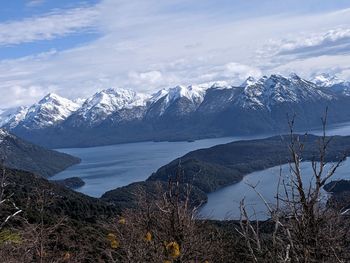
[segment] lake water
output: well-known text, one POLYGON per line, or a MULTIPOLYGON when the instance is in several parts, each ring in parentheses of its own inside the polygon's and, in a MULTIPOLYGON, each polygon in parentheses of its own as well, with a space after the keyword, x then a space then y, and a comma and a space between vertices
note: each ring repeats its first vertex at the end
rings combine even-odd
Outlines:
POLYGON ((81 177, 84 181, 86 185, 76 190, 90 196, 99 197, 107 191, 136 182, 145 180, 160 167, 179 157, 191 151, 202 148, 207 148, 216 145, 243 139, 250 139, 253 137, 228 137, 224 138, 217 138, 200 140, 192 142, 146 142, 122 144, 98 147, 82 148, 59 149, 59 151, 67 153, 81 158, 82 162, 69 168, 49 179, 56 180, 72 177, 81 177))
MULTIPOLYGON (((288 183, 288 176, 290 173, 290 168, 288 164, 260 171, 254 172, 245 176, 241 182, 224 188, 212 193, 208 194, 208 201, 200 210, 200 216, 206 218, 222 220, 225 219, 239 219, 240 215, 240 203, 243 198, 250 216, 254 219, 264 219, 268 217, 266 206, 258 194, 259 192, 267 202, 273 206, 276 202, 276 196, 278 191, 282 197, 284 194, 284 189, 282 185, 279 186, 278 182, 284 180, 288 183), (256 186, 256 191, 252 189, 252 186, 256 186)), ((347 159, 338 169, 332 180, 341 179, 350 179, 350 159, 347 159)), ((304 185, 310 182, 312 173, 311 162, 304 162, 301 166, 303 177, 304 185)), ((326 199, 326 192, 323 197, 326 199)))
MULTIPOLYGON (((266 206, 257 193, 258 192, 269 202, 274 204, 276 200, 276 196, 280 174, 285 178, 290 174, 289 164, 280 166, 260 171, 254 172, 245 176, 241 182, 224 188, 212 193, 208 194, 208 201, 200 210, 200 214, 202 217, 221 220, 224 219, 238 219, 240 215, 240 201, 244 198, 247 208, 252 216, 261 219, 267 218, 266 210, 267 212, 266 206), (252 189, 251 185, 256 186, 256 192, 252 189)), ((335 125, 327 129, 327 135, 333 136, 336 135, 350 135, 350 123, 342 123, 344 124, 335 125)), ((332 180, 341 179, 350 179, 350 158, 347 158, 338 169, 332 180)), ((309 182, 311 178, 312 172, 311 164, 307 162, 302 164, 302 169, 305 182, 309 182)), ((321 135, 323 131, 315 130, 309 133, 321 135)))
MULTIPOLYGON (((60 149, 58 150, 82 158, 81 163, 71 167, 51 178, 53 180, 64 179, 70 177, 81 177, 84 181, 86 185, 76 190, 90 196, 99 197, 107 191, 139 181, 143 181, 159 168, 176 158, 196 149, 207 148, 216 145, 244 139, 252 139, 265 137, 267 136, 252 136, 250 137, 235 137, 219 138, 200 140, 193 142, 147 142, 123 144, 99 147, 83 148, 60 149)), ((247 204, 263 219, 264 206, 255 192, 246 183, 255 184, 259 183, 257 189, 268 200, 273 201, 276 192, 278 179, 280 172, 280 166, 262 171, 258 171, 248 175, 239 183, 222 189, 208 195, 208 203, 201 208, 201 215, 214 219, 235 218, 239 216, 239 203, 244 197, 247 204)), ((350 135, 350 122, 330 127, 327 132, 330 135, 350 135)), ((337 172, 337 177, 350 179, 350 162, 348 159, 337 172)), ((310 170, 310 166, 303 164, 306 175, 310 170)), ((288 173, 288 166, 283 166, 284 175, 288 173)), ((320 134, 319 129, 311 132, 315 134, 320 134)))

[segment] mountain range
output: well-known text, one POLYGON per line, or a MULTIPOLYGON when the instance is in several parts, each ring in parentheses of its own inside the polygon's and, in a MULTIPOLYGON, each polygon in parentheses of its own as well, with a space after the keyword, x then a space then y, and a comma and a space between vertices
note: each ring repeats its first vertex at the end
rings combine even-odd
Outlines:
POLYGON ((49 94, 37 103, 29 107, 20 107, 16 109, 6 109, 0 110, 0 126, 27 140, 50 148, 73 147, 84 147, 129 142, 152 140, 158 141, 165 140, 192 140, 202 138, 263 133, 283 133, 287 128, 287 115, 291 116, 295 114, 297 118, 296 128, 309 129, 319 126, 320 118, 324 113, 327 106, 329 110, 329 122, 333 123, 350 121, 350 83, 327 74, 316 75, 312 80, 304 80, 294 73, 287 77, 275 74, 257 79, 250 77, 241 85, 235 86, 218 83, 211 85, 178 86, 167 89, 163 89, 151 95, 147 95, 124 89, 108 89, 97 92, 91 97, 85 100, 72 101, 54 94, 49 94))

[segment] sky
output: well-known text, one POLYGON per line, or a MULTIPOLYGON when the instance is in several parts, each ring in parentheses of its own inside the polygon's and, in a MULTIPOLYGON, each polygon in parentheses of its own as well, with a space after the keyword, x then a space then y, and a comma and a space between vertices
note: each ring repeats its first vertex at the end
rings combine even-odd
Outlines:
POLYGON ((350 1, 346 0, 189 0, 73 0, 12 0, 0 2, 0 108, 6 108, 32 104, 50 92, 72 99, 90 96, 100 90, 110 88, 124 88, 146 93, 151 93, 166 87, 224 81, 238 86, 249 76, 259 77, 263 75, 276 74, 287 75, 294 72, 305 78, 312 78, 315 74, 329 73, 350 81, 350 1))

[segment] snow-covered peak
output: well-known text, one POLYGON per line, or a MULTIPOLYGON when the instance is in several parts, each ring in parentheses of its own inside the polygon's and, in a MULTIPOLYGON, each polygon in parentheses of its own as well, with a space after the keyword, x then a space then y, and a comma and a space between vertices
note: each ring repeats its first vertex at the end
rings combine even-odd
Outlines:
POLYGON ((123 89, 116 89, 110 88, 97 93, 92 97, 86 100, 84 104, 83 103, 83 108, 92 108, 96 107, 109 108, 115 110, 126 108, 131 108, 135 106, 142 106, 146 105, 146 101, 148 96, 143 94, 137 93, 131 90, 123 89))
POLYGON ((196 85, 186 86, 176 86, 172 88, 168 89, 163 89, 158 92, 154 94, 150 100, 151 102, 155 102, 164 97, 164 101, 166 104, 170 104, 180 98, 186 98, 192 102, 195 103, 200 103, 203 101, 206 91, 208 87, 204 87, 196 85))
POLYGON ((330 87, 336 84, 342 83, 345 82, 345 81, 339 78, 334 75, 331 75, 327 73, 321 73, 323 74, 315 75, 311 80, 312 82, 319 86, 324 87, 330 87))
POLYGON ((48 94, 40 100, 38 104, 43 104, 47 102, 56 100, 65 99, 63 98, 58 95, 54 93, 50 93, 48 94))
POLYGON ((0 127, 4 127, 4 126, 11 129, 17 126, 19 122, 23 120, 25 117, 27 113, 28 109, 28 107, 24 107, 22 106, 20 107, 7 109, 5 110, 0 110, 0 127))
POLYGON ((237 103, 241 106, 247 108, 258 108, 265 107, 269 109, 272 106, 276 104, 288 102, 297 102, 308 99, 313 100, 322 98, 329 99, 329 96, 318 89, 316 85, 299 77, 297 74, 293 74, 287 77, 278 74, 274 74, 269 77, 264 76, 251 85, 245 86, 243 93, 239 97, 237 103))
POLYGON ((350 82, 339 78, 336 76, 325 73, 322 74, 314 76, 312 80, 315 84, 321 87, 330 89, 332 91, 345 96, 350 96, 350 82))
POLYGON ((21 122, 25 127, 30 128, 40 128, 52 126, 67 119, 72 113, 79 109, 80 105, 70 100, 53 93, 47 95, 37 103, 31 106, 26 114, 24 119, 21 122))
POLYGON ((78 113, 84 119, 90 122, 102 121, 108 116, 117 111, 123 109, 130 109, 134 107, 141 106, 145 106, 149 96, 125 89, 115 89, 111 88, 98 92, 84 102, 81 108, 78 113))
POLYGON ((225 81, 217 81, 209 83, 208 83, 207 87, 209 88, 216 89, 227 89, 232 88, 232 86, 229 82, 225 81))
POLYGON ((252 85, 256 83, 257 81, 254 77, 250 76, 240 85, 240 87, 244 87, 252 85))
POLYGON ((49 93, 44 97, 36 104, 32 105, 45 105, 52 104, 60 106, 72 107, 76 107, 77 105, 78 104, 66 98, 64 98, 54 93, 49 93))
POLYGON ((205 93, 205 89, 196 85, 192 85, 187 87, 181 86, 177 86, 173 88, 169 89, 168 95, 167 98, 170 102, 172 102, 179 98, 183 98, 184 97, 195 103, 201 103, 204 97, 205 93))
POLYGON ((151 110, 155 115, 160 116, 164 114, 171 105, 176 102, 180 99, 187 99, 187 103, 189 103, 186 109, 179 110, 181 113, 186 114, 194 110, 203 102, 206 91, 210 86, 208 85, 201 86, 197 85, 193 85, 189 86, 176 86, 172 88, 168 89, 163 89, 156 93, 150 98, 149 103, 151 109, 155 108, 152 106, 156 106, 157 110, 151 110))

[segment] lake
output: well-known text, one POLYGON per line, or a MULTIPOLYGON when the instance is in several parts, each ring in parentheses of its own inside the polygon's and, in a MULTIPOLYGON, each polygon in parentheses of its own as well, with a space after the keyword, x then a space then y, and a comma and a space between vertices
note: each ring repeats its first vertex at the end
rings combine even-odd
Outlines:
MULTIPOLYGON (((240 201, 244 198, 250 214, 254 217, 254 212, 257 218, 262 219, 267 217, 265 204, 258 195, 256 191, 258 191, 268 202, 275 203, 279 177, 282 170, 282 177, 285 178, 290 174, 289 164, 280 166, 260 171, 254 172, 245 176, 241 182, 224 188, 212 193, 208 194, 208 201, 200 210, 200 216, 207 218, 220 220, 225 219, 238 219, 240 215, 240 201), (252 189, 252 185, 257 186, 255 191, 252 189)), ((350 123, 347 122, 342 124, 334 125, 327 129, 327 135, 333 136, 336 135, 350 135, 350 123)), ((333 179, 350 179, 350 158, 347 158, 338 169, 333 179)), ((311 163, 307 162, 302 163, 302 170, 305 182, 310 181, 312 173, 311 163)), ((314 130, 309 132, 320 136, 323 131, 318 130, 314 130)))
MULTIPOLYGON (((59 149, 59 151, 67 153, 81 158, 82 162, 52 177, 52 180, 64 179, 70 177, 81 177, 84 181, 86 185, 76 190, 90 196, 99 197, 107 191, 139 181, 145 180, 160 167, 179 157, 191 151, 202 148, 207 148, 216 145, 244 139, 252 139, 261 138, 267 136, 247 136, 245 137, 232 137, 208 139, 200 140, 192 142, 148 142, 132 143, 98 147, 84 148, 59 149)), ((261 218, 265 217, 262 212, 266 210, 257 195, 247 184, 247 182, 254 184, 259 183, 257 188, 268 200, 273 201, 276 190, 280 167, 276 167, 262 171, 258 171, 248 175, 239 183, 222 189, 208 195, 208 203, 201 208, 201 215, 214 219, 235 218, 239 217, 239 203, 244 197, 247 204, 254 208, 261 218)), ((350 122, 332 126, 327 132, 330 135, 350 135, 350 122)), ((340 178, 350 178, 347 173, 350 167, 350 163, 347 159, 336 175, 340 178)), ((311 167, 306 164, 302 164, 306 173, 308 172, 311 167)), ((288 166, 283 166, 284 175, 288 172, 288 166)), ((320 130, 315 130, 311 132, 317 134, 321 134, 320 130)))
POLYGON ((69 168, 49 179, 54 180, 58 180, 73 177, 81 177, 84 181, 86 185, 76 190, 93 197, 99 197, 107 191, 136 182, 145 180, 160 167, 179 157, 191 151, 202 148, 207 148, 216 145, 243 139, 250 139, 253 137, 228 137, 224 138, 218 138, 198 140, 193 142, 146 142, 122 144, 108 146, 84 148, 57 149, 60 151, 81 158, 82 162, 69 168))
MULTIPOLYGON (((208 201, 200 210, 200 217, 220 220, 227 219, 239 219, 240 215, 240 202, 244 197, 244 201, 247 207, 247 210, 252 217, 252 219, 266 219, 268 216, 266 207, 262 199, 259 197, 258 192, 263 196, 266 201, 273 205, 276 200, 277 190, 283 197, 284 193, 284 189, 281 184, 278 191, 278 185, 280 174, 282 179, 288 182, 288 176, 290 173, 290 169, 289 164, 280 166, 260 171, 254 172, 245 176, 241 182, 221 189, 215 192, 208 194, 208 201), (252 189, 252 186, 256 186, 256 191, 252 189)), ((339 179, 350 179, 350 159, 348 158, 338 169, 332 180, 339 179)), ((301 166, 304 184, 310 182, 312 173, 311 162, 304 162, 301 166)), ((326 198, 326 192, 322 198, 326 198)))

